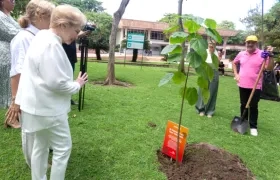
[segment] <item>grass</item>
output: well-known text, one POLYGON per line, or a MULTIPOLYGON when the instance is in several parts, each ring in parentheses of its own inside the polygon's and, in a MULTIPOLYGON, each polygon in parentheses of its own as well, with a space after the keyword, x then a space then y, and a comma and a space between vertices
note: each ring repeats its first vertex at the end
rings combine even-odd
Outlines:
MULTIPOLYGON (((121 64, 125 63, 138 64, 144 63, 142 64, 153 64, 158 65, 167 64, 165 65, 172 64, 176 64, 174 63, 170 63, 166 61, 146 61, 144 58, 143 63, 141 58, 138 58, 136 62, 132 62, 131 59, 132 58, 127 58, 125 59, 116 59, 115 62, 118 63, 123 63, 121 64)), ((102 60, 98 60, 94 58, 89 58, 88 61, 90 62, 94 61, 95 62, 102 62, 106 63, 108 62, 108 58, 102 58, 102 60)))
MULTIPOLYGON (((132 83, 134 86, 129 88, 117 87, 107 87, 88 84, 86 88, 85 108, 80 113, 75 106, 69 116, 73 144, 73 148, 66 175, 66 180, 121 180, 143 180, 159 180, 166 179, 165 175, 158 170, 159 165, 157 161, 156 150, 161 148, 167 120, 178 122, 180 103, 179 86, 171 84, 161 87, 157 87, 159 81, 166 72, 174 69, 148 67, 130 66, 116 65, 116 74, 118 79, 132 83), (156 124, 156 128, 152 128, 147 125, 150 121, 156 124)), ((188 138, 188 143, 201 142, 207 142, 239 155, 245 163, 259 179, 280 179, 279 171, 280 165, 279 137, 280 138, 279 103, 270 101, 261 100, 259 107, 259 136, 240 135, 231 131, 230 123, 234 115, 239 115, 239 100, 237 87, 232 77, 220 77, 219 91, 215 116, 211 119, 200 117, 196 114, 194 108, 186 104, 183 116, 183 125, 190 129, 190 134, 188 138)), ((0 128, 0 179, 7 180, 30 180, 30 171, 25 164, 21 149, 20 131, 18 130, 0 128)), ((100 63, 88 63, 90 81, 104 79, 106 72, 106 64, 100 63)), ((190 76, 190 86, 195 84, 195 76, 190 76)), ((73 98, 77 100, 77 95, 73 98)))

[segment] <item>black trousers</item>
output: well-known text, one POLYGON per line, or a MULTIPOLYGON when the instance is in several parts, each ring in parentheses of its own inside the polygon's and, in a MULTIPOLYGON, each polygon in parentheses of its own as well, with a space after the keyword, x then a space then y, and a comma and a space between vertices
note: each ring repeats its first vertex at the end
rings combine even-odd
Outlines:
POLYGON ((222 74, 223 76, 225 71, 224 68, 219 68, 219 70, 218 68, 219 72, 223 73, 222 74))
POLYGON ((280 83, 280 74, 278 70, 276 73, 276 79, 277 83, 280 83))
POLYGON ((71 62, 70 60, 70 62, 74 73, 75 69, 75 62, 71 62))
MULTIPOLYGON (((252 99, 250 105, 249 109, 247 112, 245 118, 245 119, 249 120, 250 124, 250 128, 254 128, 257 129, 258 111, 258 103, 260 99, 261 90, 260 89, 256 89, 252 99), (248 111, 251 112, 249 114, 248 112, 248 111)), ((252 90, 252 89, 243 88, 239 87, 240 99, 240 107, 241 117, 245 109, 247 101, 248 101, 250 94, 252 90)))

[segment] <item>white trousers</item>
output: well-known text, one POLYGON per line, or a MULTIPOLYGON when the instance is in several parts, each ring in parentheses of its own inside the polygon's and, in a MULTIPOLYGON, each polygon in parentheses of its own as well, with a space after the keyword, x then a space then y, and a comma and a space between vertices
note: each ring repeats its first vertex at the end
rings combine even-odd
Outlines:
POLYGON ((34 137, 34 141, 31 158, 31 168, 32 180, 46 180, 46 174, 48 165, 49 147, 52 147, 53 151, 52 166, 51 171, 50 180, 65 180, 65 174, 69 158, 71 153, 72 143, 70 131, 68 121, 68 115, 66 114, 60 116, 54 117, 44 117, 31 115, 22 111, 22 122, 24 131, 28 133, 33 133, 34 137), (37 123, 31 123, 35 121, 37 123))
POLYGON ((33 148, 34 140, 34 133, 32 132, 24 132, 23 129, 21 133, 22 135, 22 148, 24 157, 27 164, 31 169, 31 157, 33 148))

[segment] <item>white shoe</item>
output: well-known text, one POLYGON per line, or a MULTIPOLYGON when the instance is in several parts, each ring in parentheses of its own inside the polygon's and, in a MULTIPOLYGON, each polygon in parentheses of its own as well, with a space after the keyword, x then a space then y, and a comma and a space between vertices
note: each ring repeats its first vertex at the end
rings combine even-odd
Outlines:
POLYGON ((204 116, 206 114, 204 112, 200 112, 199 114, 200 116, 204 116))
POLYGON ((250 129, 250 134, 253 136, 258 136, 258 132, 257 129, 250 129))

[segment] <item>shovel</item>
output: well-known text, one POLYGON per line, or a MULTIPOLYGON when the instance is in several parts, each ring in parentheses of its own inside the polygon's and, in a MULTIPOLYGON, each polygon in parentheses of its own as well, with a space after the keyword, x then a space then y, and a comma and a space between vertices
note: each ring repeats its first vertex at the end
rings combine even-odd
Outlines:
POLYGON ((232 130, 241 134, 245 134, 246 133, 249 126, 249 122, 245 117, 248 110, 250 106, 250 102, 251 102, 253 96, 256 89, 256 87, 263 73, 263 71, 265 67, 265 61, 266 63, 265 59, 262 64, 261 68, 256 81, 250 95, 242 115, 241 117, 235 116, 232 121, 231 124, 231 128, 232 130))

